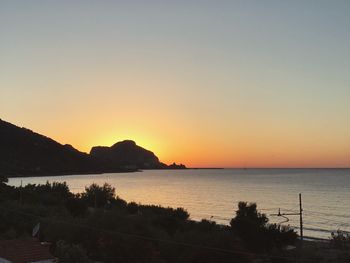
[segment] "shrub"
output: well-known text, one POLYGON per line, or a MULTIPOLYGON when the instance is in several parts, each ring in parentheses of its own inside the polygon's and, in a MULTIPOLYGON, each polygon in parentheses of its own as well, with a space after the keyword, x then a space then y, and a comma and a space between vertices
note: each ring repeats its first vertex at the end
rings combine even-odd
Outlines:
POLYGON ((285 245, 292 244, 296 241, 297 235, 293 230, 287 227, 280 227, 275 224, 268 224, 268 219, 265 214, 262 214, 257 211, 257 206, 255 203, 239 202, 238 206, 238 210, 236 212, 236 217, 231 220, 230 224, 232 229, 245 243, 249 248, 255 251, 268 251, 275 247, 280 248, 285 245))
POLYGON ((127 204, 127 210, 130 214, 134 214, 138 213, 139 209, 139 205, 138 204, 134 202, 131 202, 127 204))
POLYGON ((8 178, 5 176, 0 174, 0 185, 8 182, 8 178))
POLYGON ((46 181, 46 184, 38 184, 40 185, 33 184, 29 184, 24 187, 18 188, 17 187, 17 191, 21 192, 23 202, 28 203, 41 203, 49 206, 54 205, 64 204, 67 199, 72 195, 69 190, 69 188, 66 182, 61 183, 57 182, 50 183, 46 181))
POLYGON ((67 209, 72 215, 76 217, 79 216, 84 216, 86 213, 88 208, 86 202, 78 195, 72 196, 66 200, 66 204, 65 205, 67 209))
POLYGON ((91 262, 91 261, 86 254, 85 250, 79 245, 71 245, 61 240, 56 243, 55 255, 59 258, 61 262, 70 263, 87 263, 91 262))
POLYGON ((117 196, 116 198, 112 200, 112 204, 116 207, 121 208, 126 208, 127 206, 127 202, 119 197, 117 196))
POLYGON ((338 229, 336 233, 332 232, 331 235, 331 243, 334 248, 341 249, 348 248, 350 245, 350 237, 349 233, 345 233, 339 229, 338 229))
POLYGON ((102 186, 100 186, 94 183, 88 187, 85 188, 85 193, 82 194, 83 199, 87 202, 89 206, 100 207, 104 206, 109 203, 114 199, 115 195, 115 188, 111 186, 112 185, 106 183, 102 186))
POLYGON ((179 207, 181 208, 176 208, 173 212, 175 217, 181 220, 186 220, 188 219, 190 215, 189 214, 186 209, 179 207))

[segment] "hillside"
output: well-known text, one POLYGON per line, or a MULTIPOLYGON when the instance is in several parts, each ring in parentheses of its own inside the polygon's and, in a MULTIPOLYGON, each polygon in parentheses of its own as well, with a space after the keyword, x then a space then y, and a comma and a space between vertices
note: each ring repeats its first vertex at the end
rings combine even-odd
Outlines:
POLYGON ((63 145, 49 138, 25 128, 21 128, 10 123, 0 120, 0 173, 11 176, 28 175, 53 175, 79 173, 84 173, 99 172, 101 168, 99 163, 91 158, 88 154, 80 152, 69 145, 63 145))
POLYGON ((160 162, 154 153, 136 145, 134 141, 125 141, 117 143, 111 147, 93 147, 90 154, 81 152, 69 145, 63 145, 47 137, 34 132, 26 128, 22 128, 0 119, 0 175, 13 176, 33 176, 56 175, 94 173, 116 172, 135 171, 139 169, 167 169, 186 168, 183 166, 174 165, 168 166, 160 162))

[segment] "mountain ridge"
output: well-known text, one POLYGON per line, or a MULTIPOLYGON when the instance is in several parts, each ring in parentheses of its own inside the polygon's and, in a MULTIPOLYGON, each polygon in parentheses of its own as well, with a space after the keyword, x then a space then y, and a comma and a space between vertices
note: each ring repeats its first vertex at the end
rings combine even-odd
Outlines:
POLYGON ((160 162, 157 156, 152 152, 137 145, 134 141, 130 140, 125 140, 116 143, 110 147, 104 146, 96 146, 91 148, 90 155, 97 158, 101 158, 107 160, 117 163, 126 165, 131 167, 136 166, 141 169, 151 169, 149 168, 158 169, 162 169, 167 168, 166 164, 160 162))
POLYGON ((185 169, 184 165, 167 165, 160 162, 158 158, 154 153, 139 146, 134 141, 128 140, 118 142, 110 147, 102 146, 96 146, 92 148, 89 154, 79 151, 69 144, 62 144, 44 135, 35 132, 27 128, 17 126, 9 122, 0 119, 0 175, 5 175, 9 177, 30 176, 60 175, 117 172, 130 172, 142 169, 185 169))

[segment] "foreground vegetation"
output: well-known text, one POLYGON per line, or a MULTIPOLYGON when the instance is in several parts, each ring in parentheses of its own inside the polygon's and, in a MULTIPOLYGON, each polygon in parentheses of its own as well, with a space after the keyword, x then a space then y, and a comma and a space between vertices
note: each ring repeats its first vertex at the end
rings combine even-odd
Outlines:
POLYGON ((288 245, 294 245, 297 241, 297 234, 289 228, 280 228, 276 225, 268 223, 268 219, 265 215, 258 212, 256 204, 239 203, 238 209, 229 226, 218 225, 213 221, 203 220, 199 222, 192 221, 187 211, 182 208, 166 208, 157 206, 128 203, 115 195, 115 189, 107 184, 100 186, 93 184, 85 189, 85 193, 77 194, 71 193, 66 183, 48 183, 44 185, 28 185, 24 187, 11 187, 4 184, 5 180, 0 185, 0 239, 11 239, 31 236, 33 227, 40 222, 39 240, 51 242, 51 252, 63 262, 217 262, 254 262, 259 259, 263 262, 294 262, 296 257, 301 256, 294 250, 287 252, 284 248, 288 245))

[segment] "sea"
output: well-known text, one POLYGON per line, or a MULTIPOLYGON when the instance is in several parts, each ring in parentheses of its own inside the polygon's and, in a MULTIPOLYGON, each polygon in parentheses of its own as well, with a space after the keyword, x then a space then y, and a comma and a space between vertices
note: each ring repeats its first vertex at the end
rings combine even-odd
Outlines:
POLYGON ((240 201, 256 203, 258 210, 269 218, 269 222, 292 227, 299 233, 300 219, 300 211, 299 194, 301 194, 302 215, 304 236, 312 238, 329 239, 332 232, 341 231, 350 232, 350 169, 188 169, 186 170, 148 170, 131 173, 118 173, 40 177, 10 178, 8 184, 15 186, 30 184, 43 184, 47 182, 66 182, 72 192, 78 193, 84 191, 85 187, 93 183, 101 185, 106 182, 116 188, 116 195, 129 202, 133 201, 137 203, 159 205, 166 207, 183 207, 190 213, 190 219, 199 220, 205 219, 215 221, 221 224, 229 224, 230 220, 234 217, 240 201))

